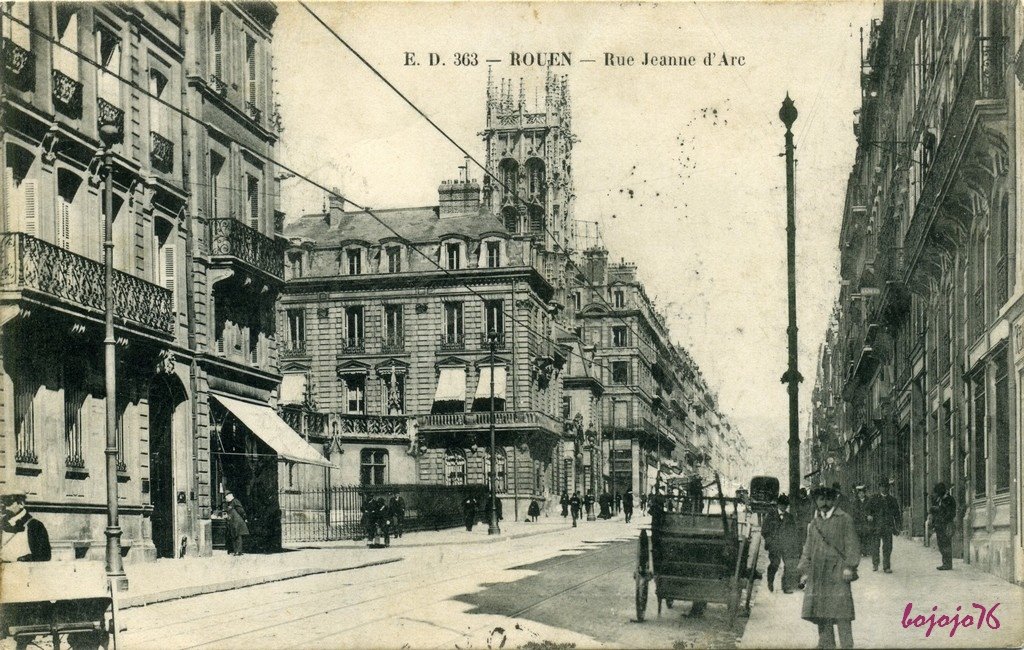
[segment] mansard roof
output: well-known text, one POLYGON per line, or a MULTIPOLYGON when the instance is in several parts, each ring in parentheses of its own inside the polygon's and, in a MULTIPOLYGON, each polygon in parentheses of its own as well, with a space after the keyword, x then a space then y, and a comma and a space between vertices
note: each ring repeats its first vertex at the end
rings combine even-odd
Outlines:
POLYGON ((510 236, 498 217, 489 213, 483 206, 476 212, 440 218, 437 206, 372 210, 390 229, 365 212, 358 211, 346 212, 335 211, 331 216, 332 223, 328 226, 327 213, 308 214, 285 225, 284 234, 287 238, 303 238, 314 241, 316 247, 329 247, 353 240, 362 240, 375 243, 389 239, 395 241, 395 230, 405 241, 413 243, 435 242, 447 236, 458 235, 477 240, 484 235, 510 236))

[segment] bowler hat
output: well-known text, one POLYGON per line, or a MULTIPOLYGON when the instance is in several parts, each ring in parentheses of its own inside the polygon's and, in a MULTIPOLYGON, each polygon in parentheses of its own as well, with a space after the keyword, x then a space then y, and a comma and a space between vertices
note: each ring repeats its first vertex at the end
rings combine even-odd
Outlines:
POLYGON ((838 492, 835 488, 827 486, 817 486, 812 493, 812 497, 816 498, 819 497, 835 499, 838 495, 838 492))
POLYGON ((777 497, 777 501, 778 505, 789 505, 790 501, 788 495, 783 493, 777 497))
POLYGON ((20 489, 11 488, 6 490, 0 495, 0 499, 4 502, 11 502, 18 501, 25 502, 27 499, 27 495, 25 491, 20 489))

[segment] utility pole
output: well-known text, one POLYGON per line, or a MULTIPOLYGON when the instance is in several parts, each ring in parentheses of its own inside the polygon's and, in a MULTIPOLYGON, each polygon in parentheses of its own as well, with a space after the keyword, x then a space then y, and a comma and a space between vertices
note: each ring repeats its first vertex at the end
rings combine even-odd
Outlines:
POLYGON ((488 535, 496 535, 500 534, 497 516, 496 498, 496 455, 495 432, 495 357, 498 335, 496 331, 492 330, 488 334, 490 353, 490 420, 489 424, 490 442, 490 519, 488 527, 488 535))
POLYGON ((104 231, 105 333, 104 342, 105 366, 106 444, 105 448, 107 515, 105 558, 107 576, 113 591, 127 591, 128 581, 124 571, 120 548, 121 529, 119 525, 117 463, 118 448, 117 429, 116 366, 116 343, 114 327, 113 251, 113 145, 119 136, 118 128, 111 124, 103 124, 100 129, 100 135, 104 145, 103 164, 105 178, 104 193, 104 231))
POLYGON ((802 377, 798 370, 798 353, 795 268, 796 246, 794 163, 794 151, 793 134, 791 128, 798 115, 793 101, 787 93, 779 113, 779 118, 786 127, 785 140, 786 173, 787 189, 787 260, 788 282, 788 368, 781 381, 788 384, 789 410, 789 494, 794 495, 798 492, 801 480, 800 467, 798 392, 802 377))

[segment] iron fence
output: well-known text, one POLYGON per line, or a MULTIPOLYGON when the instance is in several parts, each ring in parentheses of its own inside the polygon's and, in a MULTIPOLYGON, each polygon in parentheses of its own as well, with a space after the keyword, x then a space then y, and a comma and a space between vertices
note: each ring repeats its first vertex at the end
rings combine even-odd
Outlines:
MULTIPOLYGON (((282 518, 282 543, 317 542, 362 538, 365 534, 362 519, 362 505, 366 499, 377 496, 388 499, 396 492, 405 501, 404 531, 435 530, 463 525, 464 519, 462 503, 469 496, 476 498, 479 504, 483 504, 487 493, 485 485, 452 486, 403 484, 404 485, 344 486, 296 491, 282 491, 279 495, 282 518)), ((483 516, 483 507, 478 507, 478 518, 483 516)))

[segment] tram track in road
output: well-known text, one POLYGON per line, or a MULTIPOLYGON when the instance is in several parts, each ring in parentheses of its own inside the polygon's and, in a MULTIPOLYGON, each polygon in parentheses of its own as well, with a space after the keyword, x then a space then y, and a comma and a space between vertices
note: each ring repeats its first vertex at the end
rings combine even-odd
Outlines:
MULTIPOLYGON (((445 560, 443 555, 423 566, 374 578, 363 584, 350 582, 316 591, 307 591, 279 599, 262 585, 244 589, 221 596, 240 602, 232 602, 228 608, 218 606, 215 611, 196 616, 189 613, 190 605, 182 606, 185 601, 158 605, 153 608, 182 607, 180 618, 174 622, 139 628, 139 634, 132 639, 132 646, 152 647, 173 645, 175 637, 181 641, 177 645, 195 647, 233 645, 241 638, 255 635, 259 645, 266 641, 266 633, 322 616, 327 616, 355 608, 373 608, 396 597, 402 597, 422 589, 464 579, 480 573, 481 567, 491 567, 497 559, 509 554, 509 547, 490 547, 479 556, 458 563, 462 570, 440 582, 423 584, 423 577, 436 570, 445 560), (229 620, 234 630, 248 622, 268 623, 233 634, 219 634, 211 639, 210 630, 217 628, 216 622, 229 620), (206 638, 196 645, 189 637, 193 629, 206 638), (392 587, 410 582, 415 586, 397 590, 392 587), (324 609, 316 605, 331 603, 337 605, 324 609), (309 611, 305 616, 293 616, 296 611, 309 611), (352 601, 351 596, 366 596, 368 591, 372 595, 352 601), (265 602, 258 602, 264 597, 269 599, 265 602)), ((514 557, 515 562, 502 562, 502 571, 551 557, 551 549, 523 549, 525 557, 514 557)), ((296 579, 306 582, 296 587, 303 588, 316 587, 325 583, 325 576, 296 579)), ((578 548, 557 553, 588 550, 581 542, 578 548)), ((561 562, 573 561, 575 554, 561 562)))

